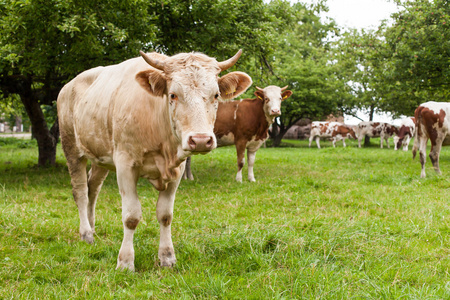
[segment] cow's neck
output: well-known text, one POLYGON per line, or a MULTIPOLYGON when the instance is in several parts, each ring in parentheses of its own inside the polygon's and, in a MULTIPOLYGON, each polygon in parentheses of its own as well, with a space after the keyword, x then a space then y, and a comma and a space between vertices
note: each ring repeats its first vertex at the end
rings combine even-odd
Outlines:
POLYGON ((270 125, 274 122, 275 118, 273 117, 267 116, 264 109, 264 102, 261 101, 257 101, 256 104, 257 108, 253 111, 258 112, 257 119, 259 122, 259 124, 255 124, 258 129, 257 136, 266 136, 270 125))

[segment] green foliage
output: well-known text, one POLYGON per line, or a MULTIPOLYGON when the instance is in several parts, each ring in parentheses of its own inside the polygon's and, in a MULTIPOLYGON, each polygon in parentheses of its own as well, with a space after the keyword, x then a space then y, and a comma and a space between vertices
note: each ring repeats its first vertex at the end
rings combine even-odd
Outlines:
POLYGON ((383 54, 386 60, 384 68, 384 78, 382 78, 380 87, 384 93, 384 101, 382 106, 384 110, 406 115, 412 115, 419 104, 430 100, 439 101, 448 101, 450 94, 450 7, 448 0, 420 0, 416 1, 397 1, 404 9, 393 15, 393 25, 384 27, 384 36, 386 40, 386 47, 383 54))
POLYGON ((227 299, 395 299, 399 298, 430 299, 446 299, 450 297, 448 286, 450 262, 448 258, 450 210, 446 194, 435 192, 449 189, 450 151, 444 147, 441 154, 442 177, 435 176, 429 163, 428 178, 420 179, 420 162, 411 160, 411 153, 375 147, 357 149, 355 141, 348 141, 348 148, 332 148, 330 142, 323 142, 323 149, 307 148, 307 141, 295 142, 296 148, 260 148, 255 168, 256 183, 235 183, 235 150, 231 147, 220 148, 205 156, 195 156, 193 167, 196 181, 182 181, 177 193, 172 230, 174 245, 178 260, 175 269, 162 269, 157 266, 159 227, 155 214, 157 192, 142 178, 137 185, 143 212, 143 219, 135 232, 136 273, 116 271, 115 266, 123 234, 120 198, 114 172, 107 177, 99 196, 96 217, 96 241, 92 246, 80 241, 78 231, 79 222, 77 209, 72 197, 69 175, 59 148, 56 168, 46 169, 32 167, 37 157, 36 149, 0 148, 0 294, 4 298, 33 298, 37 295, 44 299, 127 299, 131 298, 156 299, 220 298, 227 299))

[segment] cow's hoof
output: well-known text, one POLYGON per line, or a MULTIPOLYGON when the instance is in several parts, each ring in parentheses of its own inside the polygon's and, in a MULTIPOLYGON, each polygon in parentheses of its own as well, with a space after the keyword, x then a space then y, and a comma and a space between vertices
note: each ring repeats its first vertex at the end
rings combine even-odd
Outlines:
POLYGON ((174 257, 172 258, 166 258, 160 261, 160 266, 162 267, 164 267, 173 268, 171 267, 175 266, 176 262, 176 258, 174 257))
POLYGON ((168 247, 164 249, 161 249, 158 256, 160 260, 160 266, 163 267, 173 267, 176 263, 176 259, 173 248, 168 247))
POLYGON ((134 262, 132 261, 119 261, 118 259, 116 270, 127 270, 133 272, 134 272, 134 262))
POLYGON ((247 179, 251 182, 255 182, 257 181, 253 178, 252 178, 247 179))
POLYGON ((89 244, 93 244, 94 240, 93 232, 87 232, 83 234, 81 234, 81 240, 85 241, 89 244))

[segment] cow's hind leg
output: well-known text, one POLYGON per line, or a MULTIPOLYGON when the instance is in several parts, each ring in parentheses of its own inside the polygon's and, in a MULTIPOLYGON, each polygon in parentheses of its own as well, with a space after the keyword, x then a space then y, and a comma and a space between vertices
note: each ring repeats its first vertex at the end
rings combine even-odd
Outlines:
POLYGON ((161 267, 170 267, 174 266, 176 262, 176 258, 173 246, 171 235, 171 225, 173 217, 173 211, 175 196, 176 191, 179 184, 179 179, 178 181, 169 183, 167 188, 165 191, 161 191, 159 194, 156 210, 157 219, 160 225, 160 242, 158 254, 160 261, 161 267))
POLYGON ((81 239, 91 244, 94 240, 93 233, 88 217, 88 193, 87 174, 86 170, 87 164, 87 160, 85 157, 81 157, 73 143, 67 142, 67 138, 62 134, 62 143, 64 152, 67 160, 67 164, 71 178, 72 191, 74 199, 79 211, 80 225, 79 230, 81 239))
POLYGON ((191 168, 191 157, 188 157, 186 160, 186 165, 184 173, 182 178, 185 179, 194 180, 193 173, 192 175, 191 168))
POLYGON ((91 168, 88 174, 88 198, 89 200, 87 210, 87 214, 90 225, 93 232, 95 232, 95 207, 98 195, 101 189, 103 182, 107 176, 109 171, 105 169, 94 164, 92 164, 91 168))
POLYGON ((440 152, 444 138, 438 137, 435 142, 436 143, 432 143, 431 148, 429 155, 431 161, 435 170, 438 175, 441 175, 441 172, 439 166, 439 160, 440 152))
POLYGON ((426 149, 428 138, 425 137, 421 137, 418 143, 419 143, 419 154, 421 166, 421 178, 425 178, 426 175, 425 171, 426 155, 426 149))
POLYGON ((254 182, 256 181, 254 175, 253 168, 256 156, 256 151, 250 151, 248 148, 247 152, 248 164, 248 179, 250 182, 254 182))
POLYGON ((320 137, 318 136, 316 136, 315 140, 318 148, 320 149, 321 148, 320 145, 320 137))
POLYGON ((136 228, 142 217, 141 205, 139 201, 136 188, 138 179, 138 172, 132 168, 126 160, 122 160, 119 158, 114 160, 116 160, 117 178, 119 189, 122 199, 122 218, 124 233, 122 244, 119 252, 116 269, 127 269, 133 271, 134 269, 134 256, 133 239, 136 228))

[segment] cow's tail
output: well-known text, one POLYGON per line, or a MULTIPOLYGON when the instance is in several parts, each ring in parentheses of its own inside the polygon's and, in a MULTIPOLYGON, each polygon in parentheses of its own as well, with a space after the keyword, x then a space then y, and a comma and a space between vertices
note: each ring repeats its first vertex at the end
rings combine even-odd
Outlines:
POLYGON ((421 136, 422 132, 418 132, 422 130, 421 129, 420 125, 422 121, 421 107, 419 106, 415 111, 415 133, 414 142, 412 150, 413 159, 415 158, 417 151, 419 147, 419 136, 421 136))

